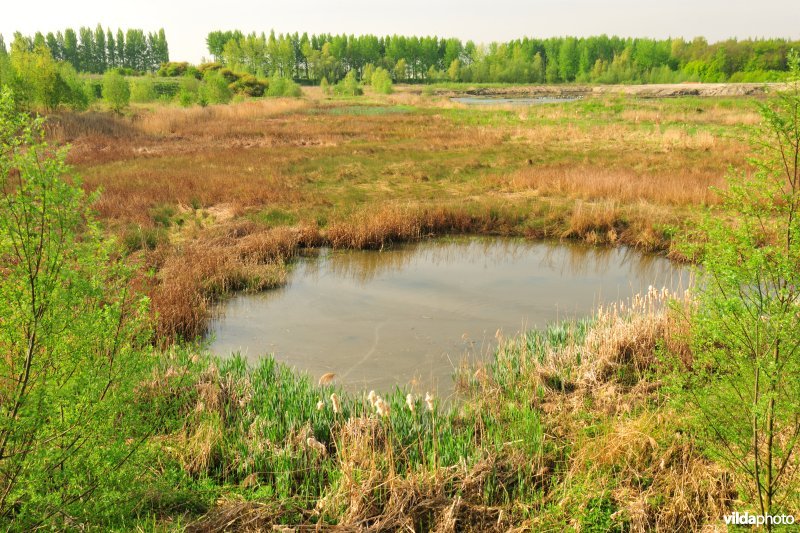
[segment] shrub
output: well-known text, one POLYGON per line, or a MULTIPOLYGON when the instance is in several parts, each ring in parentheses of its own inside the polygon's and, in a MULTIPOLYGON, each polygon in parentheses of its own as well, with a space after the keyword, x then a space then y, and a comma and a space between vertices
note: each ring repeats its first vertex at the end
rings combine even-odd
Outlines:
POLYGON ((200 88, 200 95, 207 103, 218 104, 222 104, 227 103, 231 100, 232 94, 227 81, 217 70, 208 70, 204 77, 204 81, 200 88))
POLYGON ((376 70, 374 64, 368 63, 364 68, 362 73, 361 80, 364 84, 368 85, 372 85, 372 77, 376 70))
POLYGON ((202 75, 199 69, 191 65, 187 62, 169 62, 167 63, 163 63, 157 72, 157 75, 163 77, 181 77, 187 75, 192 76, 199 79, 202 75))
POLYGON ((198 101, 197 95, 189 91, 184 88, 182 88, 178 95, 178 103, 183 107, 189 107, 198 101))
POLYGON ((292 80, 277 74, 270 78, 267 93, 268 96, 274 96, 297 97, 301 96, 302 92, 298 84, 292 80))
POLYGON ((265 80, 259 79, 249 74, 244 74, 233 83, 230 86, 234 92, 253 97, 260 97, 264 95, 268 87, 268 82, 265 80))
POLYGON ((352 70, 347 73, 347 76, 334 86, 334 91, 336 95, 343 96, 358 96, 363 94, 363 91, 355 76, 355 72, 352 70))
POLYGON ((789 54, 793 82, 761 108, 763 121, 754 132, 752 171, 729 175, 729 190, 720 191, 723 213, 716 213, 701 227, 700 240, 705 248, 688 250, 701 258, 703 282, 697 284, 698 304, 692 316, 693 361, 684 362, 676 376, 678 397, 685 397, 697 424, 697 430, 709 452, 726 462, 761 513, 769 515, 800 504, 797 488, 800 477, 800 416, 800 274, 800 67, 800 55, 789 54))
POLYGON ((379 67, 372 73, 371 82, 372 87, 375 92, 383 94, 390 94, 393 92, 391 76, 388 71, 379 67))
POLYGON ((106 72, 103 78, 103 97, 112 110, 119 113, 128 106, 131 93, 128 81, 116 70, 111 70, 106 72))
POLYGON ((80 76, 70 64, 65 62, 59 65, 58 80, 59 78, 59 99, 61 103, 65 104, 74 110, 81 111, 87 109, 91 101, 94 99, 91 88, 80 76))
POLYGON ((134 80, 131 85, 131 101, 142 103, 154 101, 157 97, 153 79, 146 76, 134 80))
POLYGON ((64 151, 55 152, 44 143, 43 121, 15 112, 8 90, 0 93, 0 264, 0 353, 0 375, 7 377, 0 391, 0 523, 4 529, 23 530, 47 529, 60 530, 118 515, 133 499, 130 492, 143 466, 132 463, 155 423, 146 421, 147 413, 134 408, 138 386, 151 371, 151 359, 145 347, 149 336, 146 301, 128 292, 133 269, 121 262, 116 246, 102 240, 102 234, 91 218, 89 202, 79 184, 71 184, 60 177, 67 171, 64 151))

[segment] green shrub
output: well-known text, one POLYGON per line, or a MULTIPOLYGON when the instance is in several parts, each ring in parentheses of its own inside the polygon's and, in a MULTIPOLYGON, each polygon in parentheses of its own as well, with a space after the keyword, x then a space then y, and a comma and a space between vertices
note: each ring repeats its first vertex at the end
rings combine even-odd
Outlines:
POLYGON ((189 107, 197 102, 197 95, 189 91, 184 88, 182 88, 177 96, 179 104, 183 107, 189 107))
POLYGON ((157 75, 163 77, 180 77, 188 75, 199 79, 203 76, 199 69, 186 62, 169 62, 167 63, 163 63, 157 72, 157 75))
POLYGON ((373 64, 369 63, 364 67, 361 78, 362 83, 366 85, 372 85, 372 77, 376 70, 373 64))
POLYGON ((331 90, 330 85, 326 77, 323 76, 320 82, 320 87, 324 95, 329 95, 331 94, 331 90))
MULTIPOLYGON (((255 97, 260 97, 264 95, 268 87, 268 82, 265 80, 257 78, 249 74, 242 75, 233 83, 230 86, 234 92, 248 96, 255 97)), ((223 69, 222 73, 225 74, 223 69)))
POLYGON ((228 82, 217 70, 208 70, 204 76, 204 80, 200 88, 200 94, 208 103, 217 104, 224 104, 230 102, 232 95, 228 82))
POLYGON ((339 96, 358 96, 363 94, 363 90, 357 80, 354 71, 352 70, 347 73, 347 76, 334 86, 334 93, 339 96))
POLYGON ((146 76, 133 80, 131 87, 131 99, 133 102, 144 103, 154 101, 157 97, 153 80, 151 77, 146 76))
POLYGON ((106 72, 103 78, 103 98, 112 110, 116 112, 120 112, 128 106, 131 94, 129 82, 117 71, 111 70, 106 72))
POLYGON ((292 80, 276 74, 270 78, 267 93, 268 96, 274 96, 297 97, 301 96, 302 92, 299 85, 292 80))
POLYGON ((98 524, 133 512, 133 491, 144 468, 139 452, 156 424, 152 409, 135 409, 141 385, 151 373, 153 360, 146 345, 150 337, 146 301, 129 293, 133 269, 122 261, 115 245, 103 240, 102 233, 92 219, 89 200, 78 183, 64 181, 66 151, 54 152, 44 143, 43 121, 15 112, 8 90, 0 93, 0 187, 0 257, 4 258, 0 283, 0 375, 6 376, 0 397, 0 528, 16 530, 70 530, 77 524, 98 524), (14 177, 8 170, 19 169, 14 177))
POLYGON ((391 76, 388 71, 382 68, 378 67, 371 76, 371 84, 374 91, 383 94, 390 94, 393 92, 391 76))

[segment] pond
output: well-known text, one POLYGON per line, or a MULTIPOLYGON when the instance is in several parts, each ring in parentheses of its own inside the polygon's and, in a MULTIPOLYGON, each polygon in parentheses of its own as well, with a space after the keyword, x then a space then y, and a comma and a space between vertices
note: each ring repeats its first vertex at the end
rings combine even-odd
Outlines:
POLYGON ((580 99, 579 97, 513 97, 491 96, 466 96, 464 97, 454 97, 450 99, 452 102, 470 105, 510 105, 527 106, 545 104, 571 102, 580 99))
POLYGON ((661 257, 642 254, 629 248, 600 248, 561 243, 532 242, 521 239, 465 237, 423 241, 380 251, 333 251, 324 249, 294 262, 285 287, 260 293, 237 295, 221 304, 210 328, 212 352, 225 356, 237 350, 252 360, 271 352, 277 359, 311 375, 315 379, 328 372, 335 372, 337 382, 349 389, 391 390, 394 386, 410 386, 422 392, 432 387, 442 393, 451 392, 453 371, 462 360, 474 361, 491 357, 498 329, 506 336, 564 319, 588 316, 598 304, 622 299, 647 290, 648 286, 677 288, 687 283, 688 271, 661 257))

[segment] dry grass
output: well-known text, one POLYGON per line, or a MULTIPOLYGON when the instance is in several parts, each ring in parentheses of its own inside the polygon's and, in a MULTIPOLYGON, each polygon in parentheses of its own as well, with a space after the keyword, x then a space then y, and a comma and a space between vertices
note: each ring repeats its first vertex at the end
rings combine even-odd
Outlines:
POLYGON ((213 300, 233 290, 248 291, 257 291, 281 285, 285 279, 284 260, 290 258, 299 247, 317 244, 318 235, 315 228, 305 227, 266 230, 251 223, 239 223, 216 228, 201 239, 184 243, 168 253, 159 271, 159 281, 152 291, 153 308, 158 315, 157 324, 158 337, 167 341, 176 338, 193 339, 204 332, 211 313, 213 300))
POLYGON ((145 113, 135 117, 134 123, 138 130, 148 135, 203 135, 217 137, 223 131, 227 134, 258 133, 259 122, 285 114, 298 111, 309 107, 309 102, 298 99, 263 99, 228 105, 213 105, 204 108, 200 107, 184 108, 173 107, 161 108, 155 113, 145 113), (239 125, 232 132, 230 125, 239 125))
POLYGON ((743 107, 718 104, 713 100, 698 102, 697 110, 665 101, 602 100, 588 112, 580 105, 536 106, 503 110, 469 109, 446 100, 401 93, 387 97, 371 96, 369 100, 267 99, 224 106, 138 108, 127 118, 96 112, 53 116, 49 132, 54 141, 72 143, 69 159, 82 176, 85 188, 103 190, 95 207, 112 230, 137 238, 154 250, 144 263, 159 269, 158 282, 151 290, 153 306, 159 316, 159 335, 188 337, 203 332, 212 299, 229 290, 266 288, 281 283, 282 262, 291 258, 294 245, 275 244, 268 213, 277 211, 303 234, 296 246, 327 244, 335 247, 378 249, 391 243, 450 233, 518 234, 533 238, 571 238, 598 244, 627 244, 654 251, 669 251, 671 238, 699 207, 718 202, 707 187, 721 184, 726 167, 743 162, 745 148, 724 132, 753 118, 743 107), (267 222, 242 231, 244 219, 258 220, 266 212, 267 222), (165 221, 165 210, 178 213, 165 221))
POLYGON ((380 249, 394 242, 414 241, 426 237, 445 234, 478 233, 508 233, 513 231, 516 221, 505 213, 501 216, 495 216, 486 209, 474 211, 443 206, 435 207, 425 207, 410 205, 397 205, 390 204, 377 209, 369 209, 358 212, 346 219, 333 223, 325 233, 326 241, 336 248, 371 249, 380 249))
MULTIPOLYGON (((591 510, 585 494, 604 495, 616 510, 611 518, 618 524, 627 523, 631 531, 699 531, 719 523, 738 497, 733 477, 721 467, 705 458, 690 436, 681 431, 681 415, 670 410, 661 401, 659 380, 653 377, 659 365, 658 350, 664 348, 684 359, 692 357, 688 345, 688 324, 685 317, 667 303, 676 299, 684 306, 690 305, 687 295, 673 295, 664 290, 651 289, 648 293, 598 311, 585 335, 567 329, 567 342, 559 345, 533 343, 523 338, 504 340, 499 348, 497 366, 492 374, 474 382, 489 409, 496 401, 503 401, 502 389, 513 389, 535 397, 564 469, 563 477, 548 499, 561 507, 572 510, 572 526, 579 527, 578 517, 591 510)), ((547 523, 534 519, 530 524, 533 529, 547 527, 547 523)))
POLYGON ((571 166, 561 165, 552 167, 527 168, 518 171, 507 177, 505 181, 511 190, 519 190, 530 189, 541 195, 573 198, 587 200, 604 200, 629 203, 635 203, 644 201, 660 205, 682 206, 689 205, 710 205, 718 203, 718 197, 709 187, 725 187, 724 176, 717 172, 712 173, 693 168, 688 168, 673 174, 667 173, 663 174, 634 171, 632 167, 622 166, 618 168, 600 168, 580 164, 571 166))

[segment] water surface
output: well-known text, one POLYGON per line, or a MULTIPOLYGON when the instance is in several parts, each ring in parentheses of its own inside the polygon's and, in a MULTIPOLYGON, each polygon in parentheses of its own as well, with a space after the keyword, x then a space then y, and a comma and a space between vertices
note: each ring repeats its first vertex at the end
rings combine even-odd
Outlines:
POLYGON ((453 97, 450 101, 470 105, 513 105, 526 106, 555 103, 571 102, 579 99, 579 97, 513 97, 491 96, 467 96, 463 97, 453 97))
POLYGON ((498 328, 507 336, 531 328, 541 328, 556 320, 589 315, 598 303, 618 300, 646 290, 649 285, 677 287, 685 273, 664 258, 642 254, 626 248, 607 249, 501 238, 462 238, 425 241, 381 251, 320 251, 317 256, 297 259, 285 287, 257 294, 238 295, 225 302, 211 327, 212 351, 223 356, 239 350, 253 361, 266 352, 316 378, 327 372, 335 372, 340 383, 349 388, 386 390, 408 384, 421 391, 433 387, 444 393, 451 390, 453 369, 465 358, 472 360, 490 357, 498 328))

